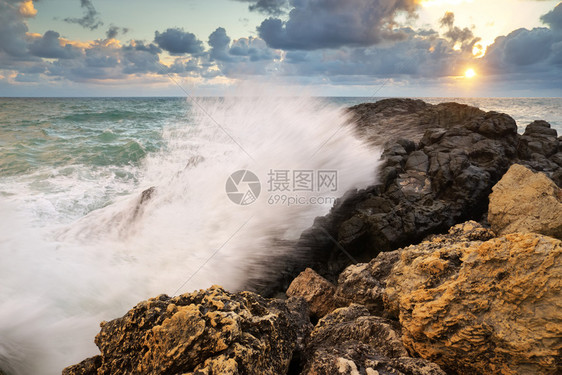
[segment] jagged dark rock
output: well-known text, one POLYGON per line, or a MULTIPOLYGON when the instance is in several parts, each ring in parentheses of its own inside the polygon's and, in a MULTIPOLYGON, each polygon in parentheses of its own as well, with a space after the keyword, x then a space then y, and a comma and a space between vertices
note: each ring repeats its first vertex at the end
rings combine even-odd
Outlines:
POLYGON ((395 322, 376 316, 372 316, 366 308, 360 305, 352 305, 348 307, 337 309, 320 320, 312 332, 307 343, 306 358, 302 375, 333 374, 390 374, 433 375, 446 375, 438 366, 423 359, 409 357, 407 350, 402 343, 400 329, 395 322))
POLYGON ((353 117, 353 121, 357 126, 358 133, 372 144, 377 145, 391 144, 396 142, 400 139, 407 139, 417 143, 428 128, 448 128, 465 122, 473 118, 481 116, 485 113, 477 108, 457 103, 443 103, 436 105, 429 104, 421 100, 403 99, 386 99, 373 103, 365 103, 354 106, 349 109, 353 117))
MULTIPOLYGON (((382 139, 378 144, 384 143, 383 164, 379 174, 379 183, 364 190, 349 192, 337 202, 329 214, 315 220, 314 225, 303 233, 297 246, 300 252, 309 256, 309 266, 332 282, 344 267, 356 261, 368 261, 382 251, 388 251, 421 241, 426 235, 445 232, 454 224, 469 220, 485 222, 489 195, 493 187, 513 163, 520 163, 535 171, 542 171, 556 183, 562 186, 562 144, 554 131, 546 121, 536 121, 529 125, 524 135, 517 134, 517 126, 510 116, 495 112, 486 113, 476 108, 454 103, 447 103, 434 106, 418 100, 404 99, 392 99, 352 107, 359 132, 375 144, 377 135, 382 139), (399 138, 408 133, 409 140, 399 138)), ((305 268, 301 265, 288 274, 290 279, 305 268)))
MULTIPOLYGON (((232 374, 343 374, 356 375, 389 374, 431 375, 462 374, 560 373, 562 369, 560 285, 562 246, 560 240, 534 233, 513 233, 497 238, 487 225, 488 194, 514 162, 543 173, 560 186, 562 179, 562 138, 544 120, 531 123, 522 135, 517 134, 514 120, 507 115, 452 103, 434 106, 418 100, 395 99, 353 107, 358 132, 373 144, 384 145, 383 162, 378 184, 361 191, 348 191, 325 217, 318 217, 295 246, 299 254, 292 253, 278 279, 268 284, 255 284, 264 295, 285 291, 290 281, 307 266, 311 267, 296 279, 288 292, 289 300, 268 299, 251 292, 229 293, 218 287, 172 298, 163 295, 141 303, 121 318, 105 323, 95 340, 102 353, 64 370, 63 374, 131 374, 135 373, 232 374), (308 316, 321 319, 313 328, 308 316), (409 128, 405 134, 399 128, 409 128)), ((546 195, 533 184, 531 197, 546 195)), ((560 190, 547 184, 550 190, 559 203, 560 190)), ((493 215, 489 218, 494 228, 501 228, 493 215)), ((535 215, 523 208, 517 215, 535 215)))

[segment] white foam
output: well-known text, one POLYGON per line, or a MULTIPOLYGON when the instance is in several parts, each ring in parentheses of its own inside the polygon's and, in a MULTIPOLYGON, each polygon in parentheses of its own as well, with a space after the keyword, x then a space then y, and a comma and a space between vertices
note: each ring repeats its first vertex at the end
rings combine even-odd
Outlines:
POLYGON ((166 129, 164 136, 167 142, 165 150, 149 155, 138 173, 140 181, 133 194, 118 199, 111 205, 94 211, 70 225, 51 227, 44 222, 40 232, 15 209, 2 207, 2 223, 9 223, 0 232, 0 249, 3 259, 0 268, 3 280, 0 290, 0 368, 19 374, 60 372, 62 368, 97 353, 92 343, 99 321, 116 318, 141 300, 163 293, 187 292, 217 284, 232 290, 242 288, 249 277, 258 278, 272 271, 262 265, 274 254, 291 250, 275 244, 278 239, 297 239, 301 232, 312 224, 314 217, 327 213, 331 205, 272 205, 268 203, 267 173, 271 170, 337 170, 339 184, 337 192, 298 193, 302 196, 340 197, 347 189, 364 187, 374 182, 379 154, 354 137, 352 128, 346 125, 348 117, 343 110, 306 96, 294 97, 277 89, 253 86, 242 88, 234 94, 249 93, 253 95, 228 97, 223 100, 204 100, 199 103, 207 114, 194 106, 193 119, 166 129), (257 201, 250 206, 239 206, 230 201, 225 192, 225 183, 230 174, 243 168, 254 172, 262 181, 262 192, 257 201), (154 195, 138 209, 140 191, 151 186, 157 186, 154 195), (201 157, 198 163, 188 163, 192 157, 201 157))

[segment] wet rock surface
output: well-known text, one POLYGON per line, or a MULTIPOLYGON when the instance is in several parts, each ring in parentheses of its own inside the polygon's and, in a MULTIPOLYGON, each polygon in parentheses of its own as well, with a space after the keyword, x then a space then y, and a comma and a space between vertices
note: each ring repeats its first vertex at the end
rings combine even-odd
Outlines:
POLYGON ((334 311, 320 320, 312 332, 307 344, 306 361, 302 374, 384 374, 441 375, 445 374, 438 366, 423 359, 409 357, 408 353, 402 343, 400 331, 396 323, 380 317, 372 316, 366 308, 360 305, 353 305, 334 311))
MULTIPOLYGON (((298 246, 301 252, 308 255, 310 259, 307 265, 332 282, 343 269, 356 261, 368 261, 382 251, 387 251, 419 242, 429 234, 444 233, 453 225, 469 220, 486 221, 489 193, 513 163, 523 164, 534 171, 541 171, 556 183, 562 186, 562 144, 555 131, 545 121, 536 121, 528 126, 524 135, 518 135, 516 123, 509 115, 493 112, 486 113, 475 108, 454 103, 447 103, 434 106, 417 100, 403 99, 390 99, 374 103, 359 105, 350 109, 356 116, 359 132, 365 136, 385 139, 383 156, 384 164, 378 177, 379 183, 361 191, 351 191, 339 200, 328 215, 316 219, 313 226, 302 234, 298 246), (404 130, 410 139, 397 138, 404 130)), ((289 278, 296 276, 303 268, 295 267, 289 278)))
POLYGON ((307 269, 296 278, 292 282, 286 292, 287 297, 302 297, 308 304, 311 317, 317 319, 322 317, 334 310, 337 306, 334 298, 335 286, 308 267, 307 269))
POLYGON ((171 298, 164 295, 140 303, 121 318, 102 323, 102 328, 95 340, 101 354, 64 370, 63 374, 267 374, 286 374, 292 360, 304 347, 304 340, 311 328, 304 301, 297 299, 281 300, 267 300, 251 292, 229 293, 217 286, 206 290, 171 298))
POLYGON ((251 292, 229 293, 218 286, 173 298, 162 296, 140 303, 121 318, 103 324, 96 341, 101 354, 65 369, 64 374, 327 374, 371 375, 382 374, 427 375, 458 374, 562 374, 562 242, 558 239, 560 191, 562 162, 562 141, 545 121, 534 121, 520 136, 511 117, 456 104, 433 106, 418 100, 393 99, 354 107, 359 132, 377 145, 376 134, 384 133, 384 164, 378 184, 362 191, 351 191, 341 198, 327 216, 317 218, 313 226, 302 234, 298 248, 304 256, 290 262, 278 280, 260 290, 265 296, 284 291, 289 300, 267 299, 251 292), (410 140, 400 138, 399 126, 411 128, 410 140))

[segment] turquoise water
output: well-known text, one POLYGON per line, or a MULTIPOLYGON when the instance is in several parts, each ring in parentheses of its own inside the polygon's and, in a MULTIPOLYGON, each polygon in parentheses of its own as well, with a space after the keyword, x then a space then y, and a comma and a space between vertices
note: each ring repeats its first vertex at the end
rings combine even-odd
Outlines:
MULTIPOLYGON (((193 120, 193 104, 184 98, 0 98, 0 197, 11 197, 29 206, 39 220, 54 220, 58 222, 70 222, 94 210, 108 205, 118 197, 127 195, 139 187, 139 179, 143 172, 141 165, 149 155, 165 151, 172 140, 163 139, 164 132, 191 124, 193 120)), ((510 114, 517 122, 521 133, 525 125, 536 119, 546 119, 562 136, 562 98, 422 98, 433 104, 450 101, 454 101, 476 106, 484 110, 493 110, 510 114)), ((382 98, 323 98, 326 102, 341 106, 349 106, 382 98)), ((207 99, 208 104, 217 99, 207 99)))
POLYGON ((45 165, 56 167, 77 165, 112 166, 136 165, 147 153, 156 151, 162 147, 161 133, 163 128, 168 125, 185 121, 189 107, 184 99, 136 99, 114 98, 88 99, 71 98, 61 99, 52 98, 8 99, 0 99, 0 173, 2 177, 31 172, 45 165))
MULTIPOLYGON (((69 173, 61 167, 85 166, 96 167, 114 166, 115 179, 134 178, 124 166, 135 166, 149 153, 157 151, 164 146, 161 135, 164 128, 189 121, 191 104, 183 98, 0 98, 0 174, 2 178, 34 172, 44 166, 58 168, 64 173, 69 173)), ((433 104, 452 101, 473 105, 485 110, 494 110, 510 114, 521 128, 535 119, 545 119, 562 134, 562 99, 558 98, 422 98, 433 104)), ((344 106, 348 106, 379 98, 326 98, 325 100, 344 106)))

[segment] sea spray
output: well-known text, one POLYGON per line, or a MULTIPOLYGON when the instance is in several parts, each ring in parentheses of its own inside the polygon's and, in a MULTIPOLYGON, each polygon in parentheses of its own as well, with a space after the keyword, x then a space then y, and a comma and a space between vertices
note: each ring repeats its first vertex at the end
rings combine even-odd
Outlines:
MULTIPOLYGON (((199 100, 184 123, 170 124, 163 131, 165 147, 146 156, 136 172, 138 183, 127 196, 116 197, 111 204, 93 211, 68 226, 41 224, 39 229, 35 219, 17 210, 17 201, 2 211, 2 221, 12 226, 1 231, 0 250, 4 259, 0 265, 2 276, 0 315, 0 369, 16 374, 57 373, 63 368, 97 352, 92 342, 100 321, 118 317, 137 302, 162 293, 178 294, 219 284, 230 290, 246 288, 249 279, 267 278, 283 266, 272 261, 292 256, 290 244, 310 225, 315 217, 327 213, 335 198, 354 188, 361 188, 375 181, 379 154, 354 136, 354 130, 345 111, 322 101, 262 87, 246 87, 229 97, 199 100), (254 203, 243 205, 232 202, 226 192, 226 182, 233 173, 240 170, 251 171, 260 181, 261 191, 254 203), (313 173, 312 191, 295 188, 293 174, 304 171, 313 173), (319 189, 318 174, 322 172, 337 172, 337 184, 327 189, 319 189), (286 172, 289 179, 286 189, 274 189, 272 181, 275 172, 286 172), (292 204, 275 200, 282 196, 295 199, 292 204)), ((247 189, 247 185, 240 183, 240 190, 247 189)))

